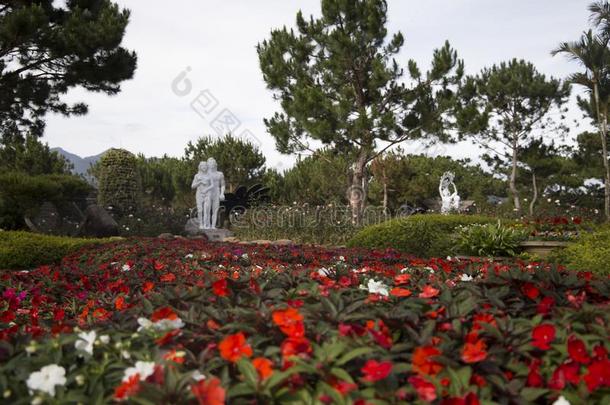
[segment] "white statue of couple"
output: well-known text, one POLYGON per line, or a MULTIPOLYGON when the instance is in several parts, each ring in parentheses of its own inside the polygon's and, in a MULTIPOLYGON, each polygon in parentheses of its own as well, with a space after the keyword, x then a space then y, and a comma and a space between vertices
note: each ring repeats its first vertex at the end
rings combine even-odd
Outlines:
POLYGON ((214 158, 209 158, 207 162, 201 162, 199 165, 199 171, 195 176, 192 183, 192 188, 196 190, 196 199, 199 225, 199 229, 216 229, 218 214, 220 206, 220 201, 224 201, 225 186, 225 182, 223 173, 217 170, 217 164, 214 158))
POLYGON ((460 201, 460 197, 458 194, 457 188, 454 182, 454 173, 450 172, 445 172, 442 176, 440 181, 439 190, 440 195, 442 200, 441 211, 442 214, 447 214, 453 211, 459 211, 460 201), (454 187, 452 192, 451 187, 454 187))

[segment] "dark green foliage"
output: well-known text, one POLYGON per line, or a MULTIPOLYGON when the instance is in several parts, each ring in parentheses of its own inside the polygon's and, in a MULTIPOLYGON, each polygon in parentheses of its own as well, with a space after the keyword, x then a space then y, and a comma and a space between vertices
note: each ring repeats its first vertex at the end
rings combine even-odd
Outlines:
MULTIPOLYGON (((297 30, 281 29, 273 30, 269 39, 259 44, 257 48, 261 68, 265 82, 281 105, 283 111, 264 121, 270 134, 275 138, 277 149, 283 153, 311 150, 310 139, 347 154, 353 166, 350 182, 350 186, 361 188, 367 163, 375 157, 377 144, 383 140, 388 146, 408 139, 419 138, 431 133, 446 139, 444 114, 452 105, 456 87, 462 78, 463 65, 449 44, 434 52, 431 69, 423 75, 413 60, 407 64, 412 86, 405 84, 404 71, 395 59, 404 44, 404 38, 400 32, 389 37, 387 29, 387 3, 383 0, 322 0, 321 5, 321 17, 306 19, 300 11, 296 19, 297 30)), ((352 193, 350 203, 356 223, 363 212, 366 193, 352 193)))
POLYGON ((77 86, 93 91, 116 95, 120 90, 120 82, 132 78, 136 65, 136 54, 120 47, 129 18, 129 11, 121 9, 109 0, 69 0, 64 7, 51 0, 36 1, 0 1, 0 127, 4 130, 31 132, 34 136, 40 136, 44 128, 43 118, 48 111, 67 115, 87 113, 87 106, 81 102, 71 105, 61 101, 61 96, 77 86))
POLYGON ((43 144, 36 137, 31 135, 23 136, 17 132, 5 131, 0 136, 0 172, 5 172, 14 171, 26 173, 30 175, 53 174, 69 174, 71 169, 71 164, 56 152, 51 151, 47 144, 43 144))
POLYGON ((498 221, 497 223, 481 224, 476 224, 465 227, 461 227, 457 229, 456 240, 456 252, 463 255, 476 256, 499 257, 515 257, 519 252, 521 242, 527 239, 527 230, 517 228, 505 225, 498 221))
POLYGON ((50 202, 58 206, 74 200, 83 199, 91 191, 91 187, 81 178, 70 175, 48 175, 32 176, 19 172, 0 173, 0 229, 21 229, 25 228, 24 215, 34 215, 43 202, 50 202))
POLYGON ((190 171, 190 177, 187 181, 190 189, 190 184, 200 162, 213 157, 217 162, 219 170, 223 172, 228 192, 234 192, 239 185, 250 186, 261 181, 263 175, 265 171, 265 165, 266 159, 258 147, 251 143, 228 134, 221 138, 214 138, 210 136, 197 139, 195 143, 189 142, 185 150, 185 160, 189 163, 190 171))
POLYGON ((458 215, 417 215, 395 219, 376 225, 366 227, 360 231, 349 241, 348 246, 353 247, 361 247, 381 249, 390 248, 412 254, 419 257, 445 257, 454 253, 454 242, 451 236, 459 226, 493 223, 497 220, 490 217, 458 215))
POLYGON ((60 262, 62 258, 77 251, 84 246, 88 246, 111 242, 114 239, 88 239, 63 237, 44 235, 25 232, 0 231, 0 270, 10 270, 31 269, 41 265, 56 264, 60 262))
POLYGON ((400 151, 387 153, 383 158, 375 160, 372 165, 373 178, 370 184, 370 199, 371 205, 383 206, 384 176, 386 184, 388 201, 387 205, 390 212, 395 212, 401 205, 406 203, 413 207, 422 206, 425 200, 439 198, 438 181, 444 172, 451 171, 456 175, 455 182, 462 200, 475 200, 478 208, 484 206, 488 195, 505 196, 506 190, 501 180, 486 172, 469 160, 455 160, 447 156, 430 157, 425 155, 405 155, 400 151))
POLYGON ((606 226, 595 232, 582 234, 576 242, 570 244, 564 249, 555 253, 553 259, 572 270, 589 271, 603 275, 610 275, 610 227, 606 226))
POLYGON ((553 122, 549 115, 553 107, 560 108, 569 95, 569 85, 553 78, 548 78, 537 70, 534 65, 523 60, 515 59, 484 69, 479 75, 467 78, 461 93, 462 103, 456 115, 461 134, 469 136, 489 154, 485 157, 489 164, 499 169, 509 167, 509 188, 513 198, 515 208, 520 210, 521 202, 516 183, 520 148, 527 146, 536 135, 538 130, 549 129, 553 122))
POLYGON ((98 201, 100 205, 106 209, 112 206, 112 212, 120 216, 135 211, 140 207, 142 195, 141 190, 141 181, 137 166, 136 157, 131 153, 122 149, 110 149, 101 158, 99 164, 99 185, 98 201))

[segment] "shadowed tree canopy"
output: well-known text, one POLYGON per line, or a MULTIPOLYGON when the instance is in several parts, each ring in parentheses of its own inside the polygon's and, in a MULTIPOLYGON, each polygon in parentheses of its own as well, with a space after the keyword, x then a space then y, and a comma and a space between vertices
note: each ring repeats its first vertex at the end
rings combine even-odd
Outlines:
POLYGON ((321 144, 347 153, 352 163, 351 188, 363 191, 350 193, 350 203, 355 223, 360 219, 366 197, 366 165, 387 148, 406 139, 420 138, 432 132, 444 139, 445 113, 453 103, 454 92, 451 87, 460 83, 463 72, 463 64, 448 44, 434 52, 432 66, 428 73, 422 73, 414 61, 408 61, 409 80, 406 84, 404 71, 395 58, 405 42, 401 32, 389 37, 387 29, 387 5, 385 0, 321 0, 321 18, 305 18, 300 11, 296 19, 297 30, 284 28, 271 31, 271 37, 257 46, 263 78, 283 110, 265 121, 269 133, 275 138, 277 149, 284 154, 313 149, 314 144, 321 144))
POLYGON ((227 135, 221 138, 214 138, 210 136, 200 138, 194 143, 190 141, 185 149, 185 158, 191 165, 191 178, 196 173, 199 162, 207 159, 213 157, 217 162, 219 170, 224 174, 228 192, 232 192, 236 190, 239 185, 249 186, 261 181, 266 169, 265 168, 266 159, 258 147, 247 141, 234 136, 228 133, 227 135))
POLYGON ((72 87, 82 87, 90 91, 117 94, 120 90, 120 82, 132 78, 136 65, 136 55, 120 46, 129 20, 129 11, 120 8, 109 0, 68 0, 64 3, 50 0, 29 1, 25 0, 0 1, 0 127, 1 131, 29 132, 36 136, 41 136, 44 129, 44 116, 48 111, 67 115, 87 113, 87 107, 84 103, 68 104, 60 99, 72 87))
POLYGON ((458 122, 461 133, 467 135, 488 152, 488 159, 505 163, 510 167, 509 188, 517 210, 521 209, 519 194, 516 183, 517 179, 520 149, 526 146, 543 131, 548 131, 554 122, 550 114, 555 106, 559 110, 570 94, 569 85, 554 78, 548 78, 537 70, 534 65, 523 60, 513 60, 484 69, 479 75, 467 78, 461 94, 463 104, 458 114, 458 122))

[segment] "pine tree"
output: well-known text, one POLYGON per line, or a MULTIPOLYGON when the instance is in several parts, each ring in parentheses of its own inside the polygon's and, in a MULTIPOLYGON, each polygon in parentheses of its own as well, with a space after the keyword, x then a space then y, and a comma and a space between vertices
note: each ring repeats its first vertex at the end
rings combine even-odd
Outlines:
POLYGON ((28 1, 0 0, 0 130, 27 132, 39 137, 44 129, 44 117, 46 113, 53 112, 67 115, 87 113, 87 106, 83 103, 69 104, 61 100, 61 96, 73 87, 81 87, 91 91, 115 94, 120 91, 120 82, 132 78, 136 65, 136 55, 120 46, 129 20, 129 11, 121 9, 109 0, 67 0, 63 6, 52 0, 28 1))
POLYGON ((321 17, 306 19, 300 11, 296 17, 297 30, 283 28, 272 31, 269 39, 262 42, 257 47, 263 78, 283 110, 265 121, 269 133, 275 138, 277 149, 284 154, 314 149, 311 142, 331 147, 347 154, 352 162, 351 185, 348 193, 354 223, 360 222, 366 198, 366 165, 391 146, 409 139, 421 138, 432 133, 445 140, 447 135, 443 130, 448 119, 444 114, 453 104, 454 92, 452 88, 460 82, 463 72, 463 64, 448 43, 435 52, 431 69, 423 75, 414 61, 408 63, 409 78, 405 78, 404 71, 395 59, 404 44, 404 38, 400 32, 388 38, 387 23, 387 3, 383 0, 321 0, 321 17))

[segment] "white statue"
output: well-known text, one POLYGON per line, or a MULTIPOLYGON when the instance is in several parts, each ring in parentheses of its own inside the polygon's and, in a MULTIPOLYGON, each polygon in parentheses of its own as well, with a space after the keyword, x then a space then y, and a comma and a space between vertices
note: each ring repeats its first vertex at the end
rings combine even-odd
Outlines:
POLYGON ((447 214, 453 211, 459 211, 460 202, 460 198, 458 194, 457 188, 454 182, 454 174, 451 172, 445 172, 442 176, 440 182, 439 188, 439 192, 441 196, 442 201, 441 212, 443 214, 447 214), (453 191, 451 191, 451 187, 453 187, 453 191))
POLYGON ((220 207, 220 201, 224 201, 225 197, 225 181, 223 173, 217 170, 217 164, 215 158, 209 158, 207 162, 208 167, 208 171, 207 175, 212 183, 212 187, 210 193, 211 217, 211 222, 209 225, 209 229, 216 229, 218 214, 220 207))
POLYGON ((192 183, 192 188, 196 190, 196 200, 198 217, 199 229, 208 229, 210 222, 210 214, 211 192, 213 187, 211 179, 208 175, 208 164, 205 162, 200 162, 198 172, 195 176, 192 183))
POLYGON ((192 183, 192 188, 196 190, 196 199, 199 225, 199 229, 216 229, 218 214, 220 207, 220 201, 224 201, 225 186, 225 182, 223 173, 218 171, 215 159, 211 158, 206 162, 199 163, 199 171, 195 176, 192 183))

